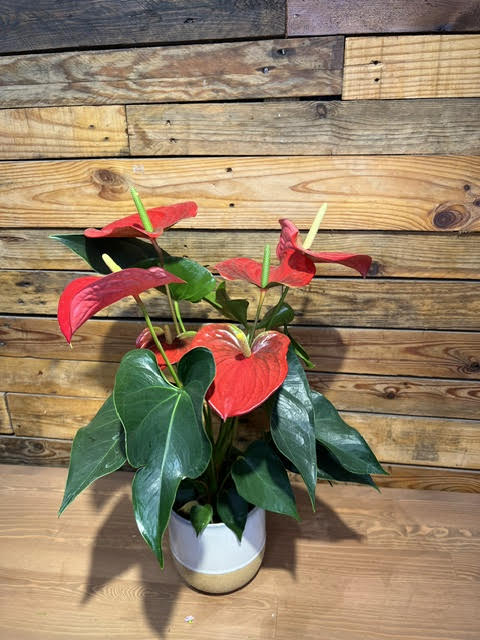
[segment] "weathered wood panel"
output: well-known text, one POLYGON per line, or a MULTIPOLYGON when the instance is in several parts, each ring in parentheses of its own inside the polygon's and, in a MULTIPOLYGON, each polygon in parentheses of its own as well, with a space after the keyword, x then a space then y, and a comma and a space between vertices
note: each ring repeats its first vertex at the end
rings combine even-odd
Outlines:
MULTIPOLYGON (((297 311, 297 324, 326 324, 330 326, 439 329, 456 330, 460 326, 465 330, 479 330, 480 300, 477 282, 471 281, 383 280, 379 279, 334 278, 313 280, 309 286, 302 290, 291 290, 288 300, 297 311)), ((32 271, 13 271, 2 270, 0 274, 0 288, 4 293, 3 313, 56 315, 59 295, 67 284, 76 277, 80 276, 82 272, 32 271)), ((185 320, 219 319, 218 315, 207 303, 191 304, 183 301, 180 305, 185 320)), ((99 317, 139 317, 140 313, 133 299, 125 299, 99 312, 99 317)), ((164 297, 147 292, 141 296, 149 306, 152 317, 169 318, 169 312, 164 297)), ((246 296, 252 303, 256 301, 256 292, 252 292, 253 285, 247 290, 244 285, 233 282, 229 287, 232 297, 246 296)), ((274 304, 278 297, 272 293, 267 296, 267 304, 274 304)))
MULTIPOLYGON (((319 251, 343 251, 362 254, 370 254, 374 259, 368 277, 447 278, 454 279, 478 279, 480 275, 480 255, 477 237, 473 234, 466 234, 390 232, 339 232, 319 231, 312 248, 319 251)), ((265 244, 275 247, 280 235, 275 231, 254 232, 230 230, 213 232, 192 230, 188 232, 172 228, 161 238, 161 244, 170 254, 187 256, 212 269, 219 261, 240 256, 247 256, 261 261, 265 244)), ((0 229, 0 269, 8 269, 15 265, 20 265, 25 269, 79 270, 89 268, 86 263, 63 245, 49 238, 49 234, 83 233, 83 229, 55 229, 0 229)), ((317 273, 322 276, 357 276, 355 271, 341 265, 323 264, 317 266, 317 273)))
MULTIPOLYGON (((388 463, 416 464, 474 469, 480 468, 480 420, 469 420, 353 412, 343 410, 342 415, 347 422, 360 430, 380 460, 388 463)), ((25 437, 36 436, 59 438, 72 438, 77 429, 85 425, 94 415, 102 401, 89 398, 35 395, 28 396, 9 393, 7 397, 15 431, 25 437), (52 420, 48 420, 48 415, 52 415, 52 420)))
POLYGON ((350 38, 346 39, 344 76, 342 97, 346 100, 360 99, 415 98, 467 97, 480 96, 480 35, 421 35, 417 36, 389 36, 350 38))
POLYGON ((436 31, 441 32, 460 32, 477 30, 480 23, 480 6, 477 0, 431 0, 425 1, 395 0, 287 0, 287 34, 291 36, 308 35, 378 33, 391 33, 436 31))
POLYGON ((261 151, 262 155, 296 154, 300 155, 405 154, 480 154, 480 137, 477 132, 480 118, 480 101, 475 99, 453 100, 426 100, 419 103, 399 100, 387 101, 317 101, 253 103, 149 105, 127 106, 128 129, 132 155, 154 155, 171 156, 194 155, 254 155, 261 151))
POLYGON ((67 440, 63 440, 32 438, 27 438, 11 436, 0 436, 0 459, 2 463, 17 464, 26 464, 65 467, 69 465, 71 446, 71 441, 67 440))
POLYGON ((417 466, 397 465, 383 465, 390 475, 386 476, 376 476, 375 480, 378 485, 383 488, 405 488, 417 490, 452 491, 457 492, 480 493, 480 473, 473 471, 467 471, 417 466))
POLYGON ((477 380, 467 381, 429 378, 418 378, 398 376, 387 377, 383 376, 362 376, 334 373, 309 374, 310 385, 328 397, 339 410, 374 412, 382 413, 455 418, 480 419, 480 385, 477 380))
MULTIPOLYGON (((455 331, 416 331, 396 329, 362 329, 334 327, 294 327, 293 334, 307 349, 317 369, 323 372, 412 376, 480 380, 480 333, 455 331)), ((0 316, 0 354, 4 356, 104 362, 118 362, 125 353, 132 348, 136 337, 144 327, 144 322, 127 320, 89 320, 73 337, 73 349, 69 348, 60 332, 55 318, 19 316, 0 316)), ((190 324, 191 329, 197 329, 199 324, 190 324)))
POLYGON ((92 2, 78 2, 74 0, 63 0, 60 4, 54 0, 17 0, 13 3, 7 0, 0 3, 2 22, 0 33, 0 52, 7 52, 129 44, 138 44, 272 36, 285 35, 285 0, 260 0, 252 3, 246 0, 177 0, 173 2, 165 0, 155 0, 147 2, 140 0, 104 0, 92 2))
POLYGON ((0 159, 45 158, 104 156, 120 156, 129 154, 128 139, 126 129, 125 107, 121 106, 106 106, 98 107, 86 106, 84 107, 75 107, 12 109, 0 110, 0 159))
POLYGON ((322 38, 285 39, 162 47, 155 47, 11 56, 0 58, 0 107, 82 105, 90 104, 198 101, 333 95, 341 94, 343 61, 343 37, 334 36, 322 38))
POLYGON ((6 401, 6 395, 4 392, 0 392, 0 434, 8 434, 13 433, 10 417, 6 401))
POLYGON ((294 156, 277 158, 193 158, 84 160, 3 162, 0 178, 0 227, 55 227, 68 225, 72 227, 101 226, 121 216, 134 213, 128 186, 135 184, 147 207, 194 199, 199 205, 199 217, 182 221, 182 227, 220 229, 278 229, 278 218, 289 217, 301 228, 308 228, 320 203, 329 202, 329 208, 322 225, 327 229, 480 231, 480 158, 471 156, 381 156, 309 157, 294 156))

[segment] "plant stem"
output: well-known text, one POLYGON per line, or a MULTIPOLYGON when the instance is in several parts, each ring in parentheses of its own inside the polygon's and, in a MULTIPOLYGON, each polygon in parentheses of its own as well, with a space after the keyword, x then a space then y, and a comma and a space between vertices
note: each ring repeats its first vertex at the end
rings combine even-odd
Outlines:
POLYGON ((178 301, 174 300, 173 302, 175 314, 177 319, 180 326, 181 332, 185 334, 186 330, 182 320, 179 306, 178 301))
MULTIPOLYGON (((175 328, 176 336, 181 332, 180 327, 177 318, 177 316, 173 301, 170 290, 168 284, 165 284, 165 289, 171 313, 172 318, 175 328)), ((156 238, 150 238, 152 244, 159 257, 160 264, 163 269, 164 266, 164 259, 163 252, 161 248, 158 244, 156 238)), ((178 308, 178 315, 180 312, 178 308)))
POLYGON ((151 320, 149 316, 146 308, 143 302, 138 295, 134 297, 145 318, 145 321, 150 332, 153 340, 163 358, 168 369, 178 387, 182 387, 183 386, 175 370, 169 360, 152 324, 151 320))
POLYGON ((256 329, 265 298, 266 294, 266 289, 261 289, 255 317, 254 322, 249 335, 249 345, 251 346, 254 338, 256 329))

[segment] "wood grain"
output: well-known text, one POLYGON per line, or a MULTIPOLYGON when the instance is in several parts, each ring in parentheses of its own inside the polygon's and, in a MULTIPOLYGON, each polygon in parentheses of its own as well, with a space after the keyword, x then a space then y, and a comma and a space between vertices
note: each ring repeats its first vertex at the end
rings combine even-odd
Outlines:
POLYGON ((199 640, 210 640, 213 627, 218 640, 273 640, 287 640, 293 637, 344 640, 359 640, 373 635, 392 640, 472 640, 478 633, 477 607, 479 591, 473 568, 479 565, 478 520, 474 520, 480 501, 476 495, 390 489, 379 494, 366 487, 318 486, 317 511, 312 515, 305 490, 295 486, 301 523, 269 513, 267 550, 262 570, 247 588, 218 600, 189 590, 176 575, 170 553, 166 551, 166 569, 161 572, 133 523, 128 474, 120 472, 101 480, 79 497, 60 520, 56 515, 66 475, 66 470, 3 466, 0 487, 3 518, 1 568, 3 578, 1 635, 21 640, 51 640, 72 635, 93 640, 113 636, 118 640, 163 638, 168 634, 172 640, 182 640, 192 635, 199 640), (120 601, 123 615, 111 616, 120 601), (193 615, 193 624, 187 626, 185 616, 193 615))
POLYGON ((421 35, 417 36, 388 36, 347 38, 345 49, 345 62, 342 98, 346 100, 372 99, 412 98, 470 97, 480 96, 480 35, 421 35))
POLYGON ((5 463, 16 465, 21 465, 25 464, 38 466, 58 466, 65 467, 69 465, 71 446, 71 441, 67 440, 53 439, 27 438, 12 436, 0 436, 0 460, 5 463))
POLYGON ((98 156, 120 156, 129 154, 128 139, 126 132, 125 108, 121 106, 106 106, 98 107, 87 106, 77 107, 10 109, 0 110, 0 159, 81 157, 98 156))
MULTIPOLYGON (((372 448, 379 460, 388 463, 407 464, 475 469, 480 468, 480 420, 458 419, 349 411, 340 411, 343 418, 352 426, 360 431, 372 448)), ((77 430, 91 421, 103 400, 78 396, 44 395, 33 392, 29 394, 7 393, 7 399, 15 433, 19 436, 64 439, 72 439, 77 430)), ((240 446, 244 446, 263 432, 263 426, 255 416, 247 418, 240 423, 239 438, 240 446)))
POLYGON ((287 0, 287 32, 288 36, 310 35, 375 33, 416 32, 434 31, 443 32, 460 32, 477 30, 480 23, 480 9, 477 0, 433 0, 414 2, 407 0, 338 0, 331 1, 323 0, 287 0))
POLYGON ((119 3, 114 0, 105 0, 93 3, 79 3, 74 0, 64 0, 60 5, 54 0, 37 0, 34 4, 29 0, 19 0, 14 3, 3 1, 0 5, 3 18, 0 33, 0 52, 31 51, 43 49, 76 48, 80 47, 223 39, 283 35, 285 28, 285 0, 263 0, 252 3, 245 0, 236 1, 202 0, 179 1, 155 0, 148 2, 141 0, 123 0, 119 3))
POLYGON ((457 492, 480 493, 480 473, 473 471, 469 471, 406 465, 383 465, 390 475, 386 476, 375 476, 375 482, 382 488, 399 488, 408 489, 457 492))
MULTIPOLYGON (((459 325, 463 330, 479 330, 480 299, 476 282, 472 281, 385 280, 381 279, 367 280, 352 278, 332 278, 328 279, 314 279, 306 289, 290 291, 288 301, 296 309, 296 323, 329 326, 416 329, 435 329, 458 330, 459 325)), ((0 288, 4 293, 3 312, 7 314, 37 314, 56 315, 59 295, 70 281, 82 275, 82 272, 52 271, 13 271, 2 270, 0 274, 0 288)), ((219 315, 207 303, 191 304, 183 301, 180 306, 185 320, 221 319, 219 315)), ((99 312, 98 317, 139 317, 140 313, 134 301, 125 299, 99 312)), ((147 292, 141 295, 155 319, 169 319, 168 307, 163 296, 147 292)), ((251 287, 234 282, 228 287, 233 297, 245 296, 252 302, 250 309, 254 308, 256 294, 251 287)), ((278 300, 274 294, 269 294, 266 304, 273 304, 278 300)))
POLYGON ((121 216, 133 213, 129 185, 136 186, 147 207, 187 200, 197 201, 200 213, 198 217, 180 222, 182 228, 213 229, 278 229, 278 218, 289 217, 302 229, 309 228, 317 208, 325 201, 330 206, 323 222, 324 229, 434 231, 480 231, 480 158, 471 156, 395 156, 293 157, 274 158, 193 158, 4 162, 0 179, 0 227, 32 227, 64 227, 66 219, 72 228, 103 225, 121 216))
MULTIPOLYGON (((326 372, 467 379, 480 380, 480 333, 455 331, 416 331, 400 329, 378 329, 327 327, 297 327, 293 328, 292 333, 306 348, 318 370, 326 372)), ((56 319, 24 316, 0 316, 0 355, 9 357, 108 362, 119 362, 124 353, 131 349, 137 336, 144 327, 143 321, 121 320, 89 320, 75 335, 72 342, 74 349, 69 348, 59 330, 56 319)), ((199 323, 190 323, 189 328, 198 329, 199 323)))
POLYGON ((6 400, 6 395, 4 392, 0 392, 0 434, 10 434, 14 432, 12 427, 9 413, 6 400))
POLYGON ((0 58, 0 107, 11 107, 146 103, 144 102, 171 102, 337 95, 341 94, 343 61, 343 37, 335 37, 265 40, 174 46, 20 55, 0 58))
POLYGON ((330 399, 338 410, 363 411, 381 413, 475 419, 480 418, 480 385, 478 381, 465 381, 429 378, 419 378, 395 376, 360 376, 348 374, 328 373, 309 374, 309 380, 312 387, 323 393, 330 399))
POLYGON ((254 155, 261 151, 262 155, 294 154, 299 155, 405 154, 480 154, 478 123, 480 119, 480 101, 473 99, 429 100, 417 102, 399 100, 385 101, 310 101, 254 103, 144 105, 127 106, 128 129, 132 155, 154 155, 171 156, 194 155, 254 155))
MULTIPOLYGON (((465 234, 390 232, 340 232, 319 231, 311 249, 321 251, 342 251, 371 255, 375 259, 367 277, 451 278, 456 279, 478 279, 480 272, 480 254, 477 249, 479 239, 473 234, 465 234)), ((247 256, 261 261, 265 244, 276 246, 279 236, 278 231, 203 231, 191 230, 187 233, 173 228, 162 237, 161 244, 172 255, 186 256, 212 269, 219 261, 240 256, 247 256)), ((75 270, 89 268, 86 263, 63 245, 48 238, 52 234, 84 233, 82 229, 1 229, 0 234, 0 268, 7 269, 17 263, 25 269, 75 270)), ((317 273, 322 276, 357 276, 355 271, 341 265, 323 264, 317 266, 317 273)))

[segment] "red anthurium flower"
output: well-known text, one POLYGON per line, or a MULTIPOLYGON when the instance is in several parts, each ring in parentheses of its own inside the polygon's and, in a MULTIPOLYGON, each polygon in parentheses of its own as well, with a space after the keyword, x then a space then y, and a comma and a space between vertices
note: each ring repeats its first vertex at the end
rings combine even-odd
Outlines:
MULTIPOLYGON (((270 268, 268 283, 267 288, 282 284, 291 287, 301 287, 307 285, 311 280, 315 274, 315 268, 311 260, 307 258, 298 252, 291 251, 286 253, 281 257, 281 261, 278 266, 270 268)), ((215 268, 219 271, 220 275, 227 280, 245 280, 261 288, 262 263, 253 260, 249 258, 233 258, 217 264, 215 268)))
POLYGON ((247 413, 260 405, 283 383, 288 371, 287 354, 289 339, 284 334, 274 331, 268 331, 258 334, 250 349, 246 335, 237 327, 227 324, 210 324, 201 328, 193 340, 192 348, 202 346, 207 348, 212 352, 216 366, 216 376, 209 393, 208 401, 211 406, 223 419, 247 413))
POLYGON ((77 279, 67 285, 60 298, 58 308, 58 320, 60 328, 67 341, 71 341, 72 336, 82 324, 100 310, 129 295, 136 295, 148 289, 171 283, 183 283, 183 280, 158 267, 152 267, 148 269, 130 268, 103 276, 89 276, 77 279))
POLYGON ((372 262, 372 258, 367 255, 356 254, 337 252, 314 252, 303 248, 298 237, 299 231, 295 225, 288 219, 281 219, 279 221, 282 228, 280 238, 276 249, 277 257, 281 260, 284 256, 289 254, 293 251, 298 255, 306 257, 313 263, 337 263, 355 269, 365 278, 372 262))
POLYGON ((172 226, 182 219, 196 216, 197 212, 197 205, 193 202, 185 202, 167 206, 148 209, 147 213, 154 229, 153 233, 145 230, 138 214, 134 214, 123 218, 113 222, 100 229, 89 228, 85 230, 84 235, 89 238, 110 237, 135 237, 156 238, 163 234, 164 230, 172 226))
MULTIPOLYGON (((159 335, 158 337, 170 363, 173 364, 179 362, 183 355, 192 348, 191 344, 194 336, 183 338, 176 337, 171 343, 168 343, 164 335, 159 335)), ((145 328, 139 335, 136 340, 136 347, 142 349, 150 349, 155 355, 160 368, 166 368, 166 364, 163 357, 156 346, 148 328, 145 328)))

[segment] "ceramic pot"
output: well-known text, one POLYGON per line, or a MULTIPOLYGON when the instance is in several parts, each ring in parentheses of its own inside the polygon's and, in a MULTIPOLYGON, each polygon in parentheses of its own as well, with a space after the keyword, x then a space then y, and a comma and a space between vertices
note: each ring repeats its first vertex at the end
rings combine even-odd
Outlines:
POLYGON ((226 593, 239 589, 250 581, 258 571, 263 559, 266 535, 265 524, 265 511, 257 507, 249 513, 241 542, 237 538, 233 532, 223 523, 211 524, 197 537, 194 529, 189 521, 172 511, 169 526, 169 537, 170 549, 178 572, 189 585, 198 590, 209 593, 226 593))

